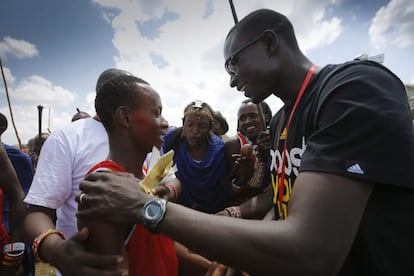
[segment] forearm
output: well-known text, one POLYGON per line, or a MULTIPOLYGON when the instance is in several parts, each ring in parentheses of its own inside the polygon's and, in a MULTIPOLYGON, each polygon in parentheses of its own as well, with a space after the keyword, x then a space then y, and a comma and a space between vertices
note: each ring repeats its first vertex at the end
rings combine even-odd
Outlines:
POLYGON ((84 221, 86 220, 78 220, 78 226, 79 230, 84 227, 88 227, 89 231, 89 236, 86 245, 88 251, 97 253, 106 254, 121 254, 123 250, 124 246, 125 227, 122 225, 118 225, 102 221, 92 220, 84 221))
POLYGON ((9 215, 10 235, 10 240, 13 241, 23 240, 23 223, 26 213, 25 206, 23 202, 24 197, 24 193, 22 189, 18 179, 15 171, 12 165, 2 144, 0 144, 0 187, 9 200, 10 211, 9 215))
POLYGON ((9 223, 10 231, 10 242, 19 241, 23 241, 25 236, 24 235, 24 221, 26 214, 26 209, 21 200, 20 202, 10 203, 9 223))
MULTIPOLYGON (((26 236, 28 243, 33 244, 33 241, 37 238, 48 229, 54 229, 55 227, 54 223, 52 218, 54 213, 54 210, 38 206, 32 206, 29 208, 30 212, 26 217, 24 224, 24 228, 26 236)), ((60 247, 64 240, 62 236, 58 235, 49 235, 40 242, 36 253, 43 261, 48 262, 55 265, 54 258, 56 257, 55 250, 60 247)))
POLYGON ((89 235, 86 241, 86 247, 87 251, 100 254, 105 254, 120 255, 124 257, 124 261, 116 266, 119 269, 123 269, 128 270, 128 259, 126 250, 125 245, 125 237, 127 233, 131 231, 131 227, 129 226, 119 224, 115 224, 103 221, 93 220, 86 220, 78 219, 78 226, 79 230, 86 226, 89 230, 89 235))
POLYGON ((7 195, 9 199, 9 217, 10 237, 10 241, 20 241, 24 240, 24 231, 23 227, 26 214, 26 207, 23 201, 24 197, 23 191, 17 179, 13 187, 8 187, 7 195))
POLYGON ((27 240, 30 243, 32 243, 34 239, 40 235, 43 231, 51 228, 55 228, 54 221, 53 223, 54 210, 45 208, 43 207, 31 206, 27 215, 24 221, 24 229, 27 240))
POLYGON ((288 248, 287 242, 284 238, 291 232, 291 228, 288 223, 255 221, 255 222, 239 219, 210 215, 195 211, 173 203, 168 203, 166 216, 160 226, 159 230, 173 239, 183 244, 197 253, 210 259, 253 274, 268 275, 276 273, 270 270, 277 268, 275 264, 275 259, 279 259, 281 263, 287 261, 284 252, 276 252, 271 248, 275 244, 280 244, 284 248, 288 248), (281 224, 274 228, 274 223, 281 224), (237 236, 232 234, 237 232, 237 236))
POLYGON ((243 218, 249 219, 252 218, 259 218, 257 217, 263 218, 269 211, 273 206, 272 199, 272 195, 269 193, 262 193, 250 199, 239 206, 242 219, 243 218))

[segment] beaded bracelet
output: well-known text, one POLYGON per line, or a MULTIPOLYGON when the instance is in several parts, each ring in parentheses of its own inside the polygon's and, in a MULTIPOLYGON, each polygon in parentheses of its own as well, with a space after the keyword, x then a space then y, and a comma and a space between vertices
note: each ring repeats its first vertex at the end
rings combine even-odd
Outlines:
POLYGON ((42 242, 46 237, 50 235, 55 234, 59 235, 62 239, 65 239, 65 237, 63 233, 53 228, 52 228, 44 230, 37 238, 36 237, 32 245, 33 253, 35 257, 36 258, 40 259, 43 261, 44 261, 39 254, 39 248, 42 242))
POLYGON ((16 267, 20 265, 22 261, 25 250, 25 243, 23 242, 13 242, 15 243, 6 244, 3 249, 3 254, 2 265, 10 266, 12 267, 16 267))
POLYGON ((241 215, 241 211, 239 207, 237 206, 230 206, 232 207, 228 207, 224 209, 229 213, 230 217, 239 218, 243 217, 241 215))
POLYGON ((164 185, 166 186, 166 187, 170 189, 174 192, 173 202, 176 202, 178 197, 178 195, 176 187, 173 185, 168 183, 164 185))

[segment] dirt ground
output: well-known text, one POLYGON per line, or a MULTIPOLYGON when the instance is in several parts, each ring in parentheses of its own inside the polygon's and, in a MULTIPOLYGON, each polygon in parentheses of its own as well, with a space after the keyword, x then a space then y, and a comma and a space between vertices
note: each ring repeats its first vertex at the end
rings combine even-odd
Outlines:
POLYGON ((38 276, 54 276, 56 275, 55 270, 55 268, 50 265, 46 263, 40 262, 36 262, 35 265, 35 275, 38 276))

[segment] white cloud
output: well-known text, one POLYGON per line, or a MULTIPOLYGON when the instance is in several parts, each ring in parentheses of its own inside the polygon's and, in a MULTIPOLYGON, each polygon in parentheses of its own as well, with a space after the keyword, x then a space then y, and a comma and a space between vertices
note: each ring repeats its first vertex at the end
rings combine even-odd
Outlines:
POLYGON ((2 56, 6 56, 11 55, 16 57, 20 59, 26 58, 30 58, 38 55, 39 53, 35 45, 31 43, 24 40, 18 40, 7 36, 3 38, 3 41, 0 41, 0 55, 2 56))
MULTIPOLYGON (((343 32, 342 21, 339 17, 326 18, 326 12, 328 8, 326 1, 308 1, 298 0, 296 1, 289 1, 290 6, 286 7, 286 11, 282 10, 275 5, 271 7, 283 13, 291 20, 295 30, 300 48, 305 52, 312 49, 332 44, 343 32)), ((332 5, 336 1, 330 1, 332 5)))
MULTIPOLYGON (((3 67, 3 71, 5 76, 6 82, 8 86, 13 84, 15 82, 15 78, 12 74, 10 69, 6 67, 3 67)), ((3 84, 3 80, 2 78, 2 82, 3 84)))
MULTIPOLYGON (((2 136, 2 141, 14 145, 18 145, 18 136, 22 144, 26 144, 28 140, 38 134, 38 105, 43 105, 42 118, 42 132, 47 132, 60 127, 70 122, 72 115, 76 112, 69 114, 61 109, 67 106, 71 106, 75 99, 74 93, 60 86, 54 84, 50 81, 40 76, 35 75, 18 81, 13 75, 9 68, 3 67, 8 84, 8 88, 11 105, 11 112, 8 105, 0 106, 0 112, 7 117, 9 124, 8 128, 2 136), (18 132, 16 135, 15 131, 11 114, 12 114, 18 132)), ((90 103, 89 93, 83 102, 90 103)))
POLYGON ((63 106, 71 104, 74 100, 74 94, 60 86, 53 85, 50 81, 40 76, 35 75, 24 79, 20 82, 12 89, 11 89, 13 97, 21 101, 29 103, 43 103, 49 105, 59 105, 63 106))
POLYGON ((410 0, 391 0, 388 5, 380 8, 377 12, 375 17, 373 18, 372 23, 369 29, 369 33, 371 41, 375 46, 381 49, 385 48, 388 45, 394 46, 398 48, 405 48, 414 45, 414 2, 410 0))
MULTIPOLYGON (((94 2, 111 9, 115 8, 119 11, 113 16, 112 25, 114 32, 113 43, 119 54, 114 58, 117 67, 127 70, 150 82, 161 95, 164 107, 164 115, 172 125, 181 125, 182 112, 186 104, 195 99, 205 100, 214 108, 220 110, 229 122, 231 135, 236 131, 236 113, 241 101, 245 99, 244 95, 229 87, 229 79, 224 70, 222 51, 225 36, 234 24, 229 2, 220 0, 213 0, 212 10, 206 15, 206 1, 171 0, 167 1, 130 1, 94 0, 94 2), (153 20, 152 27, 156 28, 155 23, 159 24, 158 35, 150 39, 141 34, 137 26, 147 22, 153 20), (163 61, 164 68, 152 60, 155 52, 158 59, 163 61), (165 18, 166 11, 174 16, 170 21, 165 18)), ((239 19, 258 8, 270 8, 286 14, 292 21, 295 27, 302 50, 306 51, 315 47, 332 43, 342 32, 341 22, 339 18, 324 18, 327 1, 319 0, 313 1, 297 0, 295 1, 242 1, 235 2, 235 8, 239 19)), ((281 101, 274 97, 270 97, 267 101, 275 112, 282 106, 281 101)))

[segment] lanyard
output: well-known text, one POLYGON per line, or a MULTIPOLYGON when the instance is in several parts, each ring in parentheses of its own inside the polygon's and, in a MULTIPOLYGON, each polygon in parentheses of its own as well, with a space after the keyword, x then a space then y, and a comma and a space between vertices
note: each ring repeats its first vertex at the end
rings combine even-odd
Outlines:
MULTIPOLYGON (((284 192, 284 188, 286 157, 286 151, 288 135, 288 132, 293 115, 298 105, 301 100, 304 93, 316 68, 315 63, 308 71, 299 91, 291 112, 289 116, 286 128, 286 134, 282 156, 282 160, 281 177, 279 178, 278 189, 278 197, 279 213, 282 217, 283 212, 281 212, 281 208, 283 200, 284 192)), ((282 125, 284 119, 284 115, 285 111, 283 111, 279 125, 276 133, 278 136, 276 143, 276 151, 279 147, 280 133, 282 125)), ((277 171, 278 166, 277 164, 276 169, 277 171)))

